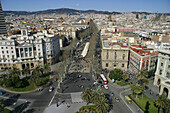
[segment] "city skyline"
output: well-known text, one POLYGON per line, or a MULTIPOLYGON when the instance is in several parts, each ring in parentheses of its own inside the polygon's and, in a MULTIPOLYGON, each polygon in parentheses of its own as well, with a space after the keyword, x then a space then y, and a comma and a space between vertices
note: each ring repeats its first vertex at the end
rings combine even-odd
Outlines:
POLYGON ((124 12, 131 12, 135 11, 140 12, 144 12, 157 13, 155 12, 162 13, 170 13, 170 1, 166 0, 145 0, 141 1, 129 0, 130 1, 122 0, 123 1, 107 0, 104 1, 100 0, 91 0, 93 1, 88 0, 84 1, 80 0, 71 0, 73 1, 67 0, 64 1, 60 0, 55 1, 53 0, 35 0, 37 1, 29 0, 30 1, 22 0, 13 1, 9 0, 1 0, 2 7, 4 11, 10 11, 8 10, 17 11, 37 11, 50 9, 67 8, 75 9, 80 10, 93 10, 104 11, 108 11, 113 12, 111 11, 124 12))

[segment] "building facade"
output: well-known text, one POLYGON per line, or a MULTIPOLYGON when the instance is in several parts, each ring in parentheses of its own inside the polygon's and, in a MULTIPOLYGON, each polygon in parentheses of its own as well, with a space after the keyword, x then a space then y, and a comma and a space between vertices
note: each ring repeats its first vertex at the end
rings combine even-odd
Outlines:
POLYGON ((168 97, 169 100, 170 98, 170 51, 168 50, 159 50, 158 53, 159 51, 158 59, 157 68, 155 74, 154 85, 158 86, 159 87, 159 91, 160 93, 158 94, 162 95, 163 94, 168 97))
POLYGON ((1 1, 0 4, 0 35, 5 34, 6 36, 7 32, 5 22, 3 13, 1 5, 1 1))
POLYGON ((118 42, 107 41, 103 41, 102 46, 102 68, 105 69, 112 70, 116 68, 123 69, 121 70, 127 71, 128 67, 128 62, 129 50, 128 46, 124 43, 118 42))
POLYGON ((31 69, 39 65, 41 66, 46 63, 51 64, 57 63, 60 51, 59 39, 59 35, 51 35, 47 34, 47 32, 38 33, 33 35, 32 36, 28 35, 27 29, 22 29, 21 31, 21 35, 19 36, 13 36, 5 37, 1 37, 0 42, 0 70, 3 70, 12 68, 14 66, 20 69, 21 70, 25 68, 25 67, 29 67, 31 69))
POLYGON ((149 49, 144 47, 140 45, 131 45, 130 48, 129 66, 129 70, 132 72, 135 72, 136 73, 143 68, 147 70, 148 71, 155 70, 156 66, 158 52, 153 50, 154 49, 149 49))

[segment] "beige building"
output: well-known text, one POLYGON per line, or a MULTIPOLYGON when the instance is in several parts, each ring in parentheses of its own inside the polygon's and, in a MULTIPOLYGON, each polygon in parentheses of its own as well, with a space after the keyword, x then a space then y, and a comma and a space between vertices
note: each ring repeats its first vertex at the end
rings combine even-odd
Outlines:
POLYGON ((170 51, 168 50, 159 50, 158 53, 159 51, 158 59, 157 68, 155 74, 154 85, 158 86, 159 87, 159 91, 160 93, 158 94, 162 95, 163 94, 168 97, 169 100, 170 98, 170 51))
POLYGON ((120 42, 122 41, 117 42, 117 41, 115 42, 107 40, 103 40, 102 45, 102 68, 105 69, 105 68, 109 70, 114 70, 112 69, 118 68, 126 71, 128 67, 128 63, 129 49, 126 43, 120 42))

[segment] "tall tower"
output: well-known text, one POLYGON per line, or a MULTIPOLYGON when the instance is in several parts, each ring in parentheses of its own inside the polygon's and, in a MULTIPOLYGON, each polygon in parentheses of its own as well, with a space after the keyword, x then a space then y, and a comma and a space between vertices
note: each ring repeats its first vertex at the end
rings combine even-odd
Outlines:
POLYGON ((1 1, 0 4, 0 35, 5 34, 6 36, 7 32, 5 22, 3 13, 1 5, 1 1))

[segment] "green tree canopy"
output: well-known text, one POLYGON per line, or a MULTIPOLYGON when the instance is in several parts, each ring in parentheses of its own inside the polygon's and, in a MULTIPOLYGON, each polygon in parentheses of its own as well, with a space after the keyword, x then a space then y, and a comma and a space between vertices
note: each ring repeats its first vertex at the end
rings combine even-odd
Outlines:
POLYGON ((167 109, 165 108, 170 109, 166 107, 169 107, 169 103, 167 102, 169 102, 164 95, 162 95, 160 96, 159 97, 156 101, 155 99, 155 106, 158 107, 159 111, 159 113, 161 113, 161 109, 167 109))
POLYGON ((111 71, 110 72, 109 78, 111 79, 120 80, 122 78, 123 72, 121 69, 115 69, 111 71))
POLYGON ((131 90, 136 94, 136 99, 138 95, 142 92, 143 88, 140 84, 132 83, 130 86, 131 90))

